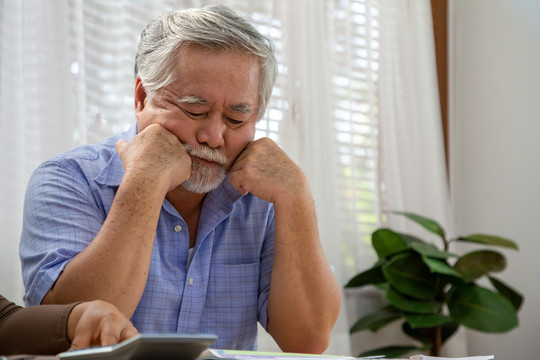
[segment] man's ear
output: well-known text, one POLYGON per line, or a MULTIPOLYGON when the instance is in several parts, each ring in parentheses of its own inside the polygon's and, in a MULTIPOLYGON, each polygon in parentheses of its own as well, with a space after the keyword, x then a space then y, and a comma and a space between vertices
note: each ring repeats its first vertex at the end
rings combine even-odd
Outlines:
POLYGON ((137 77, 135 87, 135 108, 136 112, 142 111, 144 108, 144 106, 147 95, 141 80, 139 77, 137 77))

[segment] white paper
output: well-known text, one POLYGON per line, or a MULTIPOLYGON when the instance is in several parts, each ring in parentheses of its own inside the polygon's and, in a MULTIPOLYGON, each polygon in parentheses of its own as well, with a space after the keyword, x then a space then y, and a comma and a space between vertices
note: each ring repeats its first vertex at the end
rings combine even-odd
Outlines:
POLYGON ((481 356, 463 357, 457 358, 437 357, 430 356, 424 355, 415 355, 410 357, 410 360, 487 360, 494 359, 494 355, 481 356))

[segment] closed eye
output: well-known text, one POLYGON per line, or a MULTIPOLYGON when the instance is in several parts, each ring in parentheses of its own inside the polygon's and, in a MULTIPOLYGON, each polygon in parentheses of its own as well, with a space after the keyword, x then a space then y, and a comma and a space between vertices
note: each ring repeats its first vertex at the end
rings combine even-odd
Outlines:
POLYGON ((244 121, 237 120, 230 118, 226 118, 226 119, 230 124, 235 125, 240 125, 244 123, 244 121))
POLYGON ((206 113, 202 112, 204 113, 198 113, 186 111, 185 109, 182 109, 183 112, 189 116, 193 118, 196 118, 204 116, 206 113))

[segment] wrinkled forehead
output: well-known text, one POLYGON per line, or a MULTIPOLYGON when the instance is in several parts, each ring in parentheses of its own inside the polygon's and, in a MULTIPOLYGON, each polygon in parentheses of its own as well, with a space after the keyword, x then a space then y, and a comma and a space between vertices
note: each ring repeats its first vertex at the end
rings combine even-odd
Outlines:
POLYGON ((260 79, 261 73, 257 56, 236 51, 224 50, 209 50, 205 48, 195 47, 187 47, 175 61, 172 81, 166 88, 176 94, 184 103, 204 105, 219 102, 226 103, 229 108, 232 104, 237 112, 257 112, 259 105, 260 79))

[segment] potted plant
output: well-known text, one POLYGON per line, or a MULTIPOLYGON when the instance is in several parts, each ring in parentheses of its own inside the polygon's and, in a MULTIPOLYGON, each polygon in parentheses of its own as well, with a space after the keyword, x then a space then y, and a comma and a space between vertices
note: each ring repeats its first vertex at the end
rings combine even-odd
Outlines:
POLYGON ((377 311, 362 317, 351 328, 351 333, 366 330, 376 331, 385 326, 398 320, 402 320, 402 331, 416 341, 416 345, 389 346, 365 352, 357 356, 384 355, 391 358, 414 352, 428 352, 433 356, 439 356, 442 346, 461 326, 485 332, 506 332, 518 326, 517 314, 523 301, 523 296, 492 274, 503 270, 506 266, 506 259, 502 253, 489 249, 474 250, 460 256, 449 251, 449 247, 452 242, 464 242, 513 249, 519 249, 515 242, 498 236, 477 234, 448 239, 442 227, 433 220, 409 212, 393 212, 407 217, 441 238, 442 247, 437 247, 414 236, 393 231, 387 228, 377 229, 372 236, 372 244, 379 259, 371 268, 355 276, 347 283, 346 287, 360 287, 368 285, 374 285, 383 291, 388 304, 377 311), (478 279, 488 277, 492 289, 477 284, 478 279))

